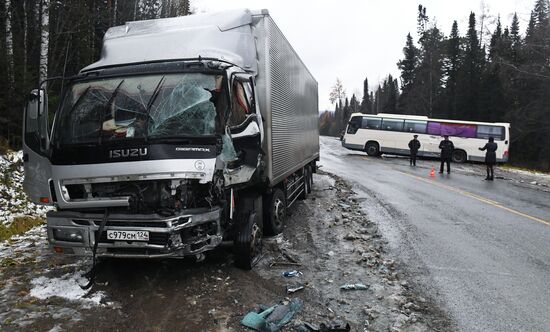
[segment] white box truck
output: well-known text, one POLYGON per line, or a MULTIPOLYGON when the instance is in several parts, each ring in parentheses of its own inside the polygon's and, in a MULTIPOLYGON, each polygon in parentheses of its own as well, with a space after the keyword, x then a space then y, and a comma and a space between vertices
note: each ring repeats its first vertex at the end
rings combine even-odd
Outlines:
POLYGON ((104 257, 155 258, 197 256, 215 248, 225 241, 233 241, 236 266, 250 269, 258 258, 262 234, 276 234, 282 231, 287 208, 310 192, 319 152, 317 83, 270 16, 268 11, 239 10, 174 18, 132 22, 109 29, 105 35, 101 58, 67 80, 51 129, 48 124, 47 95, 42 88, 31 93, 25 112, 24 141, 25 190, 33 202, 55 205, 55 209, 47 214, 47 232, 51 247, 58 253, 104 257))

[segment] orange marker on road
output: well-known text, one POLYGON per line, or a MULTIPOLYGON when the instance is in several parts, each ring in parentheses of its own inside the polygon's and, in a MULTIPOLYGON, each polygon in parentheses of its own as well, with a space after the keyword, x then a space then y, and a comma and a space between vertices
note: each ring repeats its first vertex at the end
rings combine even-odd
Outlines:
POLYGON ((429 174, 430 177, 435 177, 435 169, 433 166, 429 174))

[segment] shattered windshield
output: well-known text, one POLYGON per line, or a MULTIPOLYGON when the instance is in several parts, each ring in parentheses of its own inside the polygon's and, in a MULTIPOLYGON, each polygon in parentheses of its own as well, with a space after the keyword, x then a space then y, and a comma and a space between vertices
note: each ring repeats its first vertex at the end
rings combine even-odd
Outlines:
POLYGON ((105 79, 74 84, 66 96, 62 109, 56 135, 61 144, 91 143, 130 138, 162 138, 187 136, 198 136, 220 134, 217 130, 220 119, 216 114, 222 114, 224 107, 223 102, 218 103, 217 99, 221 86, 221 76, 209 75, 197 73, 139 76, 105 79))

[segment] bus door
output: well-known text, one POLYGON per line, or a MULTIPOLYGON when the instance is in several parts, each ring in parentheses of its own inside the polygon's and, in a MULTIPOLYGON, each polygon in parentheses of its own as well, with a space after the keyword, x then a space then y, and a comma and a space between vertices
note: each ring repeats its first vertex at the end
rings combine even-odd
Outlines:
POLYGON ((362 128, 362 116, 353 116, 348 123, 345 134, 345 143, 348 144, 354 145, 359 147, 363 147, 364 145, 361 138, 361 133, 360 129, 362 128))

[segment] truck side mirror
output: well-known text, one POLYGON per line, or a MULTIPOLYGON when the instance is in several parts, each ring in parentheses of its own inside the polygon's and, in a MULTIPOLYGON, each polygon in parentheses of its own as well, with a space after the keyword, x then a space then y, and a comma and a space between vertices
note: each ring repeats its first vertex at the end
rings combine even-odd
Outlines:
POLYGON ((24 141, 27 146, 38 154, 44 154, 47 152, 49 145, 48 120, 47 103, 47 95, 44 89, 39 90, 35 89, 30 93, 25 112, 24 119, 24 141))

